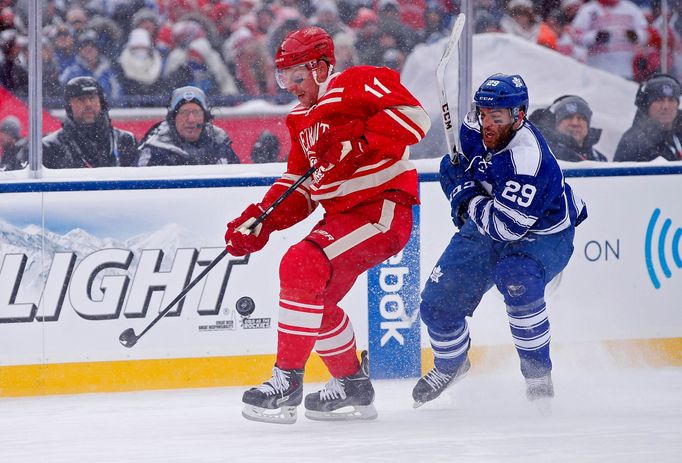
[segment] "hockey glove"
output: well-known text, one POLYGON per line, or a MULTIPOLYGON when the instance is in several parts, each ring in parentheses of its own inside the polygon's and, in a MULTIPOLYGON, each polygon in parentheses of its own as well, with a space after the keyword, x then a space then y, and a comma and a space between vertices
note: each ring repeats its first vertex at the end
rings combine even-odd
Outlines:
POLYGON ((477 196, 486 195, 485 191, 476 180, 469 178, 465 178, 453 188, 449 196, 451 207, 451 214, 452 220, 457 228, 461 228, 469 217, 467 212, 470 201, 477 196))
POLYGON ((449 198, 454 188, 465 178, 470 177, 466 170, 466 165, 461 162, 462 161, 461 156, 459 164, 453 164, 449 154, 446 154, 442 159, 440 165, 440 181, 441 187, 445 195, 449 198))
POLYGON ((264 222, 262 222, 252 229, 250 227, 263 212, 263 210, 258 204, 250 204, 240 216, 227 224, 227 230, 225 236, 226 248, 229 253, 236 257, 243 256, 258 251, 263 248, 268 241, 269 237, 273 230, 264 222))
POLYGON ((317 158, 317 167, 337 164, 351 154, 351 157, 355 157, 364 153, 367 148, 367 141, 364 136, 365 124, 359 120, 354 120, 344 125, 336 127, 330 127, 320 135, 317 142, 311 148, 311 155, 317 158))

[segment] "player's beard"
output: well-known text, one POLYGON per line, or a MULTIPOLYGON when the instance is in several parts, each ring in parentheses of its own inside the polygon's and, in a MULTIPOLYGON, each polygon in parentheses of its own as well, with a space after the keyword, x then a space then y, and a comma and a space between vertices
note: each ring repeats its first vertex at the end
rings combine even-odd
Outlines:
MULTIPOLYGON (((512 130, 513 124, 508 125, 500 128, 498 132, 493 134, 492 140, 489 141, 484 139, 484 143, 487 149, 494 152, 503 149, 511 140, 515 132, 512 130)), ((484 131, 485 134, 485 128, 484 131)))

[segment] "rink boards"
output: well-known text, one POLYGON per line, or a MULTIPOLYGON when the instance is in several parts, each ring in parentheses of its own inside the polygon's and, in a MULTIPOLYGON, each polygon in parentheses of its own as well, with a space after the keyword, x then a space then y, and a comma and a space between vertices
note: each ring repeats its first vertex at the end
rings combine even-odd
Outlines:
MULTIPOLYGON (((283 164, 263 166, 216 166, 196 168, 105 169, 87 172, 89 179, 81 179, 82 172, 48 172, 44 181, 21 179, 0 184, 0 396, 253 384, 264 380, 273 364, 276 341, 279 260, 287 248, 298 241, 321 216, 320 211, 294 228, 273 235, 266 249, 245 259, 228 256, 130 350, 120 345, 118 335, 131 326, 138 334, 222 249, 225 222, 240 213, 246 203, 257 201, 283 168, 283 164), (254 312, 240 314, 237 310, 249 297, 255 305, 254 312)), ((551 319, 554 350, 573 349, 586 359, 604 352, 623 363, 682 364, 682 204, 682 166, 668 164, 627 169, 585 164, 565 170, 567 180, 588 204, 590 218, 577 229, 573 259, 562 276, 549 287, 547 301, 551 319)), ((447 205, 436 179, 437 160, 419 161, 422 206, 418 206, 413 236, 405 251, 362 276, 341 304, 353 320, 359 348, 369 348, 374 378, 413 377, 429 365, 428 342, 418 317, 419 292, 454 230, 447 205)), ((502 297, 494 290, 488 293, 470 323, 474 363, 480 368, 494 368, 502 362, 515 361, 502 297)), ((325 369, 315 356, 306 370, 306 381, 327 380, 325 369)))

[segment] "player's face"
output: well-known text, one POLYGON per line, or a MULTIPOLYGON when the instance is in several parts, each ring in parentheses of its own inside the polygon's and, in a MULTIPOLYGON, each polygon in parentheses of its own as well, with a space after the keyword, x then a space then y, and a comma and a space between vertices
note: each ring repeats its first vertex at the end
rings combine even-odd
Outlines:
POLYGON ((69 101, 74 120, 79 123, 84 124, 93 124, 97 119, 101 112, 101 105, 99 97, 97 93, 91 93, 72 98, 69 101))
POLYGON ((581 146, 588 134, 589 128, 587 120, 581 115, 577 114, 573 114, 561 120, 557 126, 557 132, 568 135, 575 139, 581 146))
MULTIPOLYGON (((509 141, 513 135, 514 121, 509 109, 505 108, 479 108, 478 112, 479 116, 479 121, 481 128, 481 133, 484 145, 489 149, 502 149, 509 141)), ((523 118, 520 114, 519 119, 523 118)))
POLYGON ((189 102, 182 105, 176 114, 175 121, 175 126, 178 133, 182 139, 191 142, 196 142, 200 137, 204 126, 205 116, 201 106, 193 102, 189 102))
POLYGON ((655 100, 650 104, 648 112, 650 118, 660 123, 663 127, 670 128, 677 115, 679 103, 678 99, 671 97, 665 97, 655 100))
POLYGON ((327 74, 327 70, 326 63, 319 61, 315 64, 308 63, 294 66, 277 71, 277 81, 281 88, 285 89, 290 93, 296 96, 301 104, 305 107, 312 107, 318 100, 319 85, 315 79, 316 75, 318 83, 326 80, 327 74))

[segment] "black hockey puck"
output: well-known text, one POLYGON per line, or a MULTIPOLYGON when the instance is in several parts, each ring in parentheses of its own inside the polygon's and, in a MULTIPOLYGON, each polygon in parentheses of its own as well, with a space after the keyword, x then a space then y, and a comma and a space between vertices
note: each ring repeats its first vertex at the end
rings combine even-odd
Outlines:
POLYGON ((253 299, 247 296, 245 296, 240 298, 236 301, 235 310, 242 316, 246 317, 253 313, 255 309, 255 303, 253 299))

